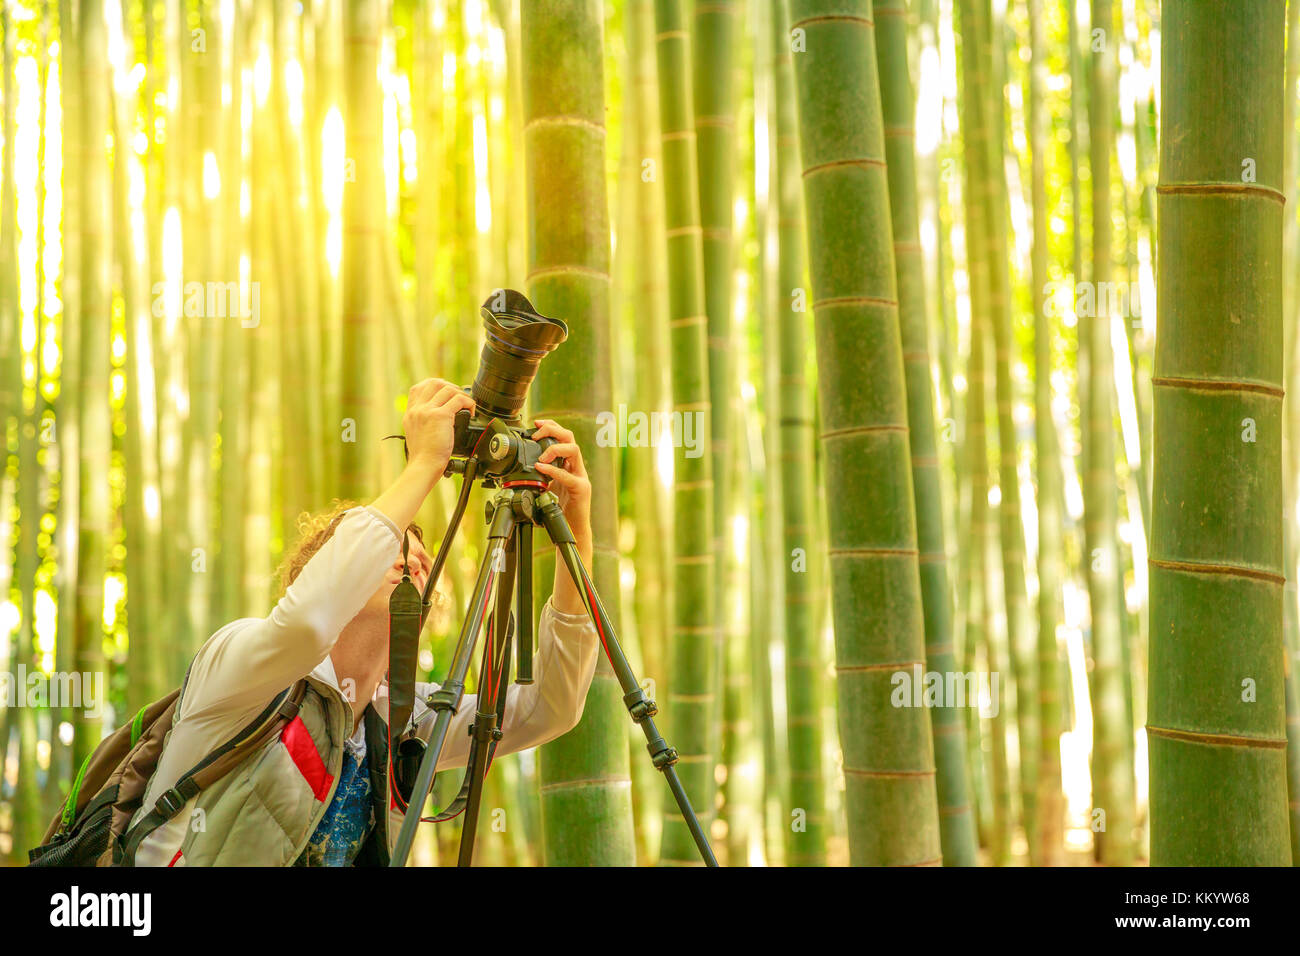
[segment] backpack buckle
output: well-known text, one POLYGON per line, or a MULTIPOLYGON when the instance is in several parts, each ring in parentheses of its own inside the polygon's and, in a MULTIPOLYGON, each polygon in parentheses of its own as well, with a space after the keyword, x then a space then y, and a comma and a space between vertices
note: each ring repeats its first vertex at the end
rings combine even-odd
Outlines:
POLYGON ((155 805, 155 809, 165 814, 167 819, 174 817, 183 807, 188 800, 174 787, 162 794, 155 805))

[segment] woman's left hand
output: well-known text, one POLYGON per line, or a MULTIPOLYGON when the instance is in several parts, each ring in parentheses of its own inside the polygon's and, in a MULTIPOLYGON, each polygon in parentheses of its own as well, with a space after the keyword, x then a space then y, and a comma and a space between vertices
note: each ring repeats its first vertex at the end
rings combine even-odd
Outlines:
POLYGON ((580 529, 589 531, 592 492, 581 451, 572 432, 551 420, 538 419, 533 440, 549 437, 556 441, 539 456, 537 469, 550 480, 549 489, 555 494, 566 519, 577 537, 580 529), (564 458, 564 468, 557 467, 553 461, 558 458, 564 458))
MULTIPOLYGON (((542 452, 536 469, 549 479, 549 489, 553 492, 573 534, 580 558, 590 573, 592 567, 593 539, 591 524, 591 506, 592 492, 581 453, 572 432, 553 421, 538 419, 534 439, 550 437, 557 442, 542 452), (562 469, 553 463, 556 458, 564 458, 565 464, 562 469)), ((563 562, 557 560, 551 601, 557 611, 569 614, 583 614, 585 606, 563 562)))

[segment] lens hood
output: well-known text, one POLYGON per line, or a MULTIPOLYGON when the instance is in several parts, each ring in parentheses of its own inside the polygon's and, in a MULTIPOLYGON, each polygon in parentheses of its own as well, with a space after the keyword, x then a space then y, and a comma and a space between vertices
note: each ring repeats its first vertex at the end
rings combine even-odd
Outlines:
POLYGON ((541 315, 524 295, 514 290, 500 288, 486 299, 481 308, 485 336, 478 370, 471 392, 480 412, 507 420, 516 420, 525 402, 527 391, 543 358, 567 338, 568 328, 564 321, 541 315))

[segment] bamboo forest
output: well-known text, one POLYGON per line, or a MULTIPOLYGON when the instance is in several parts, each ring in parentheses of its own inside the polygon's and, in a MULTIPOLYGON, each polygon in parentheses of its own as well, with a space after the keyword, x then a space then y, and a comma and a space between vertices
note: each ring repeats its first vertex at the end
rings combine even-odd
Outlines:
POLYGON ((115 863, 155 859, 131 819, 165 829, 190 804, 159 865, 332 860, 350 767, 375 805, 358 825, 388 838, 387 864, 482 866, 1289 866, 1300 861, 1300 406, 1286 398, 1300 387, 1300 0, 2 0, 0 211, 0 857, 14 867, 61 859, 96 833, 115 863), (233 637, 271 629, 303 644, 295 694, 253 693, 288 644, 244 654, 233 637), (343 678, 379 585, 380 644, 358 710, 343 678), (198 761, 257 714, 214 783, 198 761), (525 482, 481 471, 507 446, 523 470, 553 441, 525 482), (426 471, 425 427, 453 448, 426 471), (228 809, 237 787, 280 809, 228 809), (503 411, 487 403, 490 381, 519 399, 503 411), (214 697, 218 662, 235 689, 214 697), (276 805, 270 786, 305 788, 276 805), (110 801, 112 832, 92 819, 110 801))

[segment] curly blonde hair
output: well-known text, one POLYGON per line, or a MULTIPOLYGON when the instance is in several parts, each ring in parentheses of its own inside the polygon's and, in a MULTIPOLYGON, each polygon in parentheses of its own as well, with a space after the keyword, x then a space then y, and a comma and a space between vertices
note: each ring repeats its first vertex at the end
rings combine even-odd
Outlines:
MULTIPOLYGON (((347 511, 360 506, 360 502, 335 498, 329 508, 316 513, 302 512, 297 519, 298 538, 293 545, 286 550, 278 569, 282 593, 294 582, 306 564, 331 537, 347 511)), ((414 520, 407 528, 423 545, 423 531, 414 520)))

